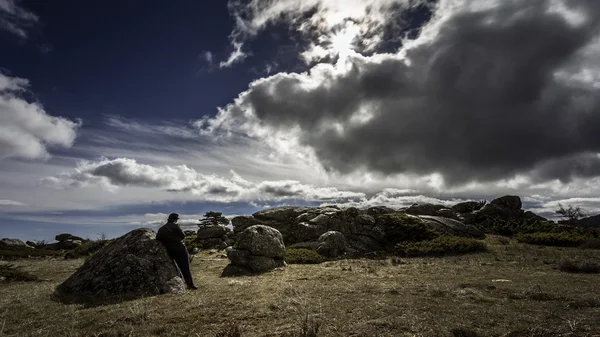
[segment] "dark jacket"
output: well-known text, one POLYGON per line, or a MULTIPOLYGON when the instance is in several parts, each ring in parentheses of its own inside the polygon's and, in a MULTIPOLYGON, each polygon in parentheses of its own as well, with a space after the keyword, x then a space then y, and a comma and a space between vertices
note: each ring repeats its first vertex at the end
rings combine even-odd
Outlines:
POLYGON ((161 242, 165 245, 167 249, 172 251, 187 250, 183 242, 185 235, 179 226, 179 225, 173 222, 169 222, 164 225, 160 227, 157 233, 156 239, 161 242))

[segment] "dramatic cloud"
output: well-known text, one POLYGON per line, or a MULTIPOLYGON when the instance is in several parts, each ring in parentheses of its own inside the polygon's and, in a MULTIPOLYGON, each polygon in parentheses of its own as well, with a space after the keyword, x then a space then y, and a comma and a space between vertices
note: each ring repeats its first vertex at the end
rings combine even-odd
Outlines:
POLYGON ((236 25, 231 35, 232 44, 234 51, 226 61, 221 62, 221 67, 227 67, 244 59, 247 55, 242 50, 244 43, 265 30, 271 25, 281 22, 289 24, 296 33, 303 39, 307 46, 306 50, 301 54, 307 63, 328 57, 345 56, 350 50, 372 51, 386 40, 397 38, 409 26, 402 15, 410 9, 433 2, 429 0, 282 0, 275 1, 269 0, 253 0, 249 1, 229 0, 230 12, 236 21, 236 25))
POLYGON ((28 85, 28 81, 22 78, 10 77, 0 73, 0 159, 10 157, 18 157, 31 159, 48 157, 47 147, 71 147, 74 141, 79 124, 63 118, 48 115, 40 104, 36 102, 29 102, 22 96, 28 85))
POLYGON ((38 17, 33 13, 19 6, 19 0, 0 0, 0 29, 8 31, 22 38, 27 38, 28 35, 27 30, 33 25, 38 22, 38 17))
POLYGON ((170 166, 166 165, 158 167, 137 163, 134 159, 122 158, 110 160, 105 158, 97 162, 83 161, 72 171, 64 173, 58 176, 44 178, 43 183, 48 186, 60 188, 79 188, 91 186, 97 186, 110 191, 115 191, 119 188, 128 186, 158 189, 174 192, 185 192, 198 196, 198 200, 204 200, 224 202, 240 201, 297 199, 311 201, 334 200, 344 200, 364 197, 364 194, 337 190, 336 188, 320 187, 302 184, 296 181, 264 181, 257 184, 247 181, 231 170, 231 178, 220 177, 214 174, 208 175, 202 174, 184 165, 176 166, 170 166))
MULTIPOLYGON (((320 63, 305 73, 281 73, 256 81, 231 104, 221 109, 216 117, 198 122, 207 134, 243 133, 284 151, 294 151, 316 159, 324 168, 333 173, 350 174, 363 171, 387 175, 400 174, 439 175, 440 186, 453 187, 470 183, 502 181, 513 186, 536 184, 557 179, 566 182, 574 179, 600 176, 600 113, 600 62, 597 56, 600 38, 600 2, 567 0, 495 1, 441 0, 434 9, 434 16, 415 40, 406 42, 398 53, 366 56, 351 51, 335 64, 320 63)), ((317 4, 316 15, 330 15, 332 1, 282 2, 280 7, 272 2, 253 1, 245 9, 250 11, 247 20, 238 21, 238 31, 257 32, 278 16, 286 16, 288 6, 302 12, 317 4)), ((376 11, 391 1, 370 1, 376 11)))

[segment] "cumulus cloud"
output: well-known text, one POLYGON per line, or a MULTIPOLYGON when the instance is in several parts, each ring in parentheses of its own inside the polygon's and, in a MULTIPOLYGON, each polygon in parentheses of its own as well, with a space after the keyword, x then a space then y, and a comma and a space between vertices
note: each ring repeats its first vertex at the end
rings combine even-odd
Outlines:
MULTIPOLYGON (((507 1, 440 0, 433 11, 433 17, 416 39, 407 42, 397 53, 366 56, 352 51, 343 59, 334 64, 320 62, 305 73, 281 73, 254 81, 234 102, 220 110, 216 117, 199 121, 204 132, 213 134, 239 132, 264 141, 271 146, 301 153, 313 158, 331 173, 350 174, 359 171, 390 175, 397 174, 438 175, 439 185, 453 187, 471 183, 500 181, 517 186, 556 179, 563 181, 600 176, 598 157, 600 150, 600 87, 598 83, 600 63, 594 53, 598 49, 600 38, 600 1, 553 0, 507 1)), ((275 18, 289 12, 271 2, 251 1, 247 20, 238 21, 238 29, 253 33, 259 31, 275 18)), ((287 5, 304 11, 312 5, 318 13, 331 13, 323 8, 335 1, 299 1, 287 5)), ((372 1, 376 9, 390 5, 391 1, 372 1)))
POLYGON ((244 43, 264 31, 271 25, 283 22, 289 25, 302 39, 306 45, 301 57, 308 63, 328 57, 335 57, 352 50, 373 51, 384 42, 400 35, 409 26, 402 14, 413 8, 431 3, 431 0, 280 0, 253 0, 249 1, 229 0, 229 9, 236 22, 234 29, 230 37, 234 50, 226 61, 221 62, 221 67, 228 67, 244 59, 248 55, 242 51, 244 43))
POLYGON ((29 84, 28 80, 15 77, 10 77, 0 73, 0 159, 10 157, 18 157, 32 159, 49 157, 47 147, 71 147, 75 139, 79 124, 64 118, 48 115, 40 104, 36 102, 28 102, 22 95, 29 84))
POLYGON ((246 180, 231 170, 231 178, 227 178, 212 174, 208 175, 200 173, 186 165, 172 166, 154 166, 138 163, 135 159, 124 158, 110 159, 104 158, 98 161, 83 161, 73 170, 57 176, 46 177, 41 182, 47 186, 58 188, 70 188, 99 187, 113 192, 122 187, 139 187, 164 190, 175 193, 190 193, 197 196, 201 200, 225 202, 241 201, 297 199, 311 201, 334 200, 344 200, 352 198, 361 198, 365 194, 346 191, 341 191, 335 188, 324 187, 302 184, 297 181, 266 181, 255 183, 246 180))
POLYGON ((32 26, 37 23, 39 19, 38 16, 19 5, 20 0, 0 0, 0 28, 16 35, 22 38, 27 38, 28 34, 27 30, 32 26))

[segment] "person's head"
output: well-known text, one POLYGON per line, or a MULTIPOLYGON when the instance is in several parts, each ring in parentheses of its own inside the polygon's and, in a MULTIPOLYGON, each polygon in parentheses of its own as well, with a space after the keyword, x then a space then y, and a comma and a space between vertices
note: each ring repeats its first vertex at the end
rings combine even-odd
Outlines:
POLYGON ((171 213, 168 218, 168 222, 177 222, 179 218, 179 215, 176 213, 171 213))

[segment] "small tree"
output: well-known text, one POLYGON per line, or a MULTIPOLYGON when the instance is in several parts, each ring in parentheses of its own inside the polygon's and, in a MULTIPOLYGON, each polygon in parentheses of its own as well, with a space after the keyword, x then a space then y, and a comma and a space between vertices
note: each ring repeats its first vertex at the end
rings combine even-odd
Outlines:
POLYGON ((220 225, 225 226, 229 224, 229 220, 226 217, 222 216, 222 213, 209 211, 210 212, 206 212, 203 219, 200 219, 200 223, 199 226, 212 225, 220 225))
POLYGON ((562 218, 565 223, 571 226, 575 226, 580 219, 586 216, 586 212, 578 206, 574 207, 573 205, 569 205, 566 209, 561 203, 558 204, 559 208, 554 212, 562 218))

